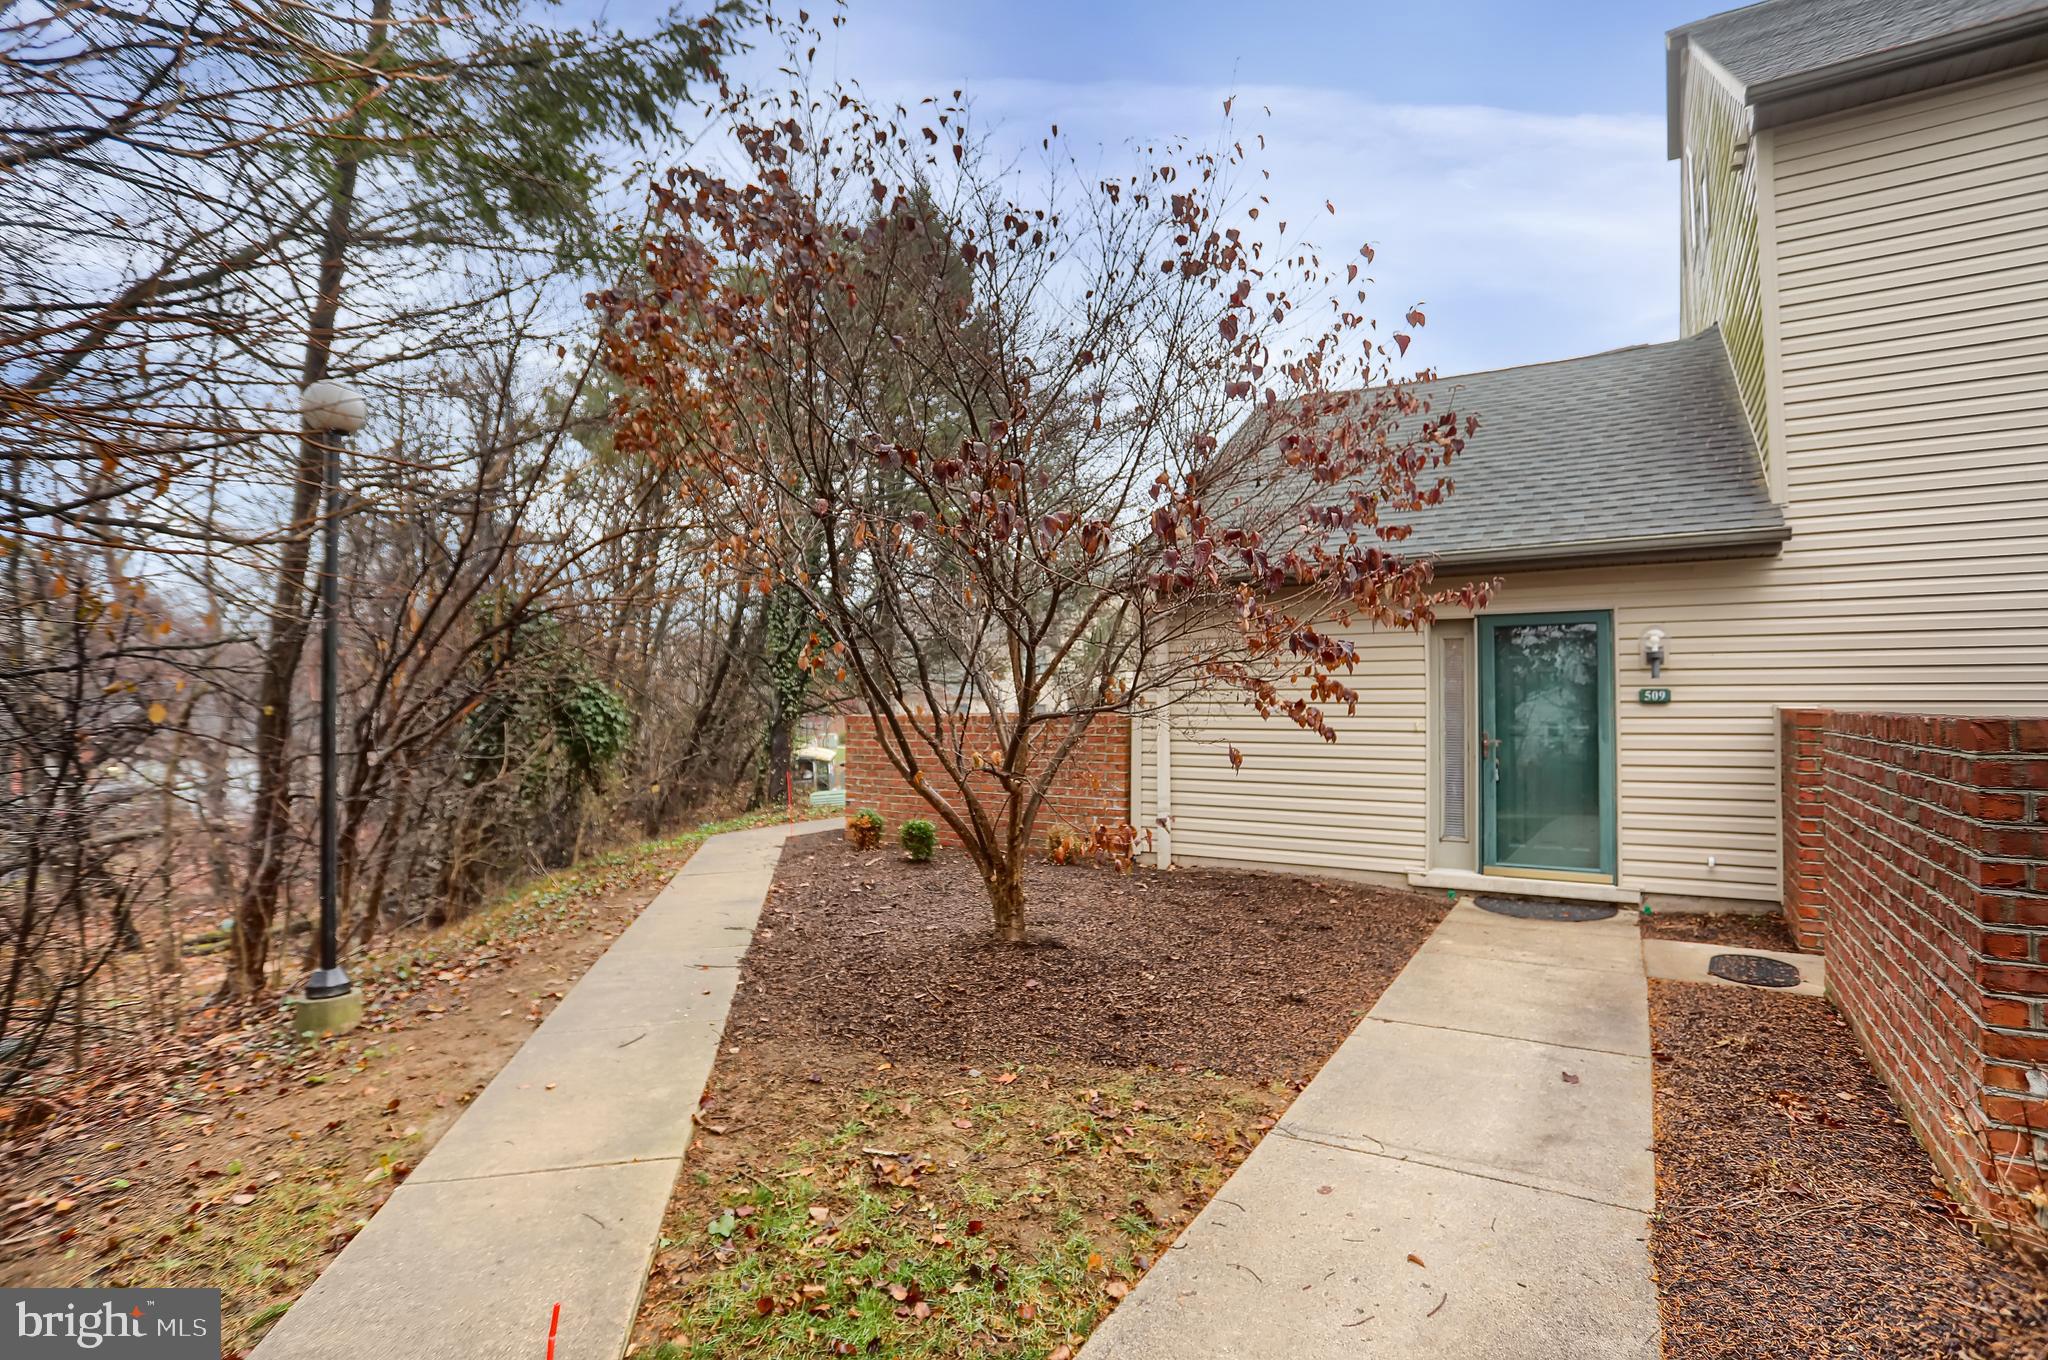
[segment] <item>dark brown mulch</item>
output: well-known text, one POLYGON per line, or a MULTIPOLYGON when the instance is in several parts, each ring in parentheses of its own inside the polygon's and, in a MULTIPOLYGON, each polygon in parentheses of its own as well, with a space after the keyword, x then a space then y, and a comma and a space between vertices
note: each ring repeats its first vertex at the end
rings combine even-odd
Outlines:
POLYGON ((1980 1242, 1959 1223, 1936 1185, 1931 1164, 1862 1057, 1845 1022, 1823 999, 1683 983, 1652 982, 1658 1211, 1651 1238, 1668 1360, 1738 1357, 1980 1357, 1984 1360, 2035 1360, 2048 1355, 2048 1277, 1980 1242))
POLYGON ((886 1055, 984 1064, 1060 1057, 1112 1065, 1182 1066, 1262 1079, 1309 1075, 1335 1049, 1446 911, 1435 898, 1359 885, 1251 872, 1207 870, 1117 872, 1096 866, 1034 866, 1027 874, 1029 945, 1003 945, 992 936, 989 907, 964 854, 944 851, 932 865, 910 866, 894 851, 857 852, 834 835, 793 839, 785 849, 727 1029, 740 1043, 833 1040, 886 1055))
POLYGON ((1673 912, 1641 917, 1642 931, 1645 936, 1782 952, 1802 952, 1781 916, 1775 914, 1673 912))

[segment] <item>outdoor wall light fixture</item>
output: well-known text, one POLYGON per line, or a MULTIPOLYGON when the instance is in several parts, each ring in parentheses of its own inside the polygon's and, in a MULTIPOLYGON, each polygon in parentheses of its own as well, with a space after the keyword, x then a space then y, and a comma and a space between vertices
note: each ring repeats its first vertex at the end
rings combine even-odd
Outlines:
POLYGON ((1661 670, 1667 655, 1665 630, 1658 627, 1651 627, 1642 634, 1640 641, 1640 653, 1653 679, 1660 678, 1661 670))

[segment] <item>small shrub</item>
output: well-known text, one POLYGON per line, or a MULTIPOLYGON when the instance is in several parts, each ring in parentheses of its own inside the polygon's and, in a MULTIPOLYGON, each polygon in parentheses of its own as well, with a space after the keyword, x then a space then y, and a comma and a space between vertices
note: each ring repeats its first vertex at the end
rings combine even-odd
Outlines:
POLYGON ((858 849, 874 849, 880 845, 884 830, 884 823, 880 814, 872 809, 863 809, 849 816, 846 837, 858 849))
POLYGON ((930 862, 936 849, 936 829, 931 821, 923 819, 911 819, 902 825, 899 835, 900 844, 911 862, 921 863, 930 862))
POLYGON ((1090 850, 1089 842, 1076 833, 1071 827, 1059 826, 1050 831, 1047 838, 1047 859, 1055 865, 1064 865, 1079 862, 1090 850))

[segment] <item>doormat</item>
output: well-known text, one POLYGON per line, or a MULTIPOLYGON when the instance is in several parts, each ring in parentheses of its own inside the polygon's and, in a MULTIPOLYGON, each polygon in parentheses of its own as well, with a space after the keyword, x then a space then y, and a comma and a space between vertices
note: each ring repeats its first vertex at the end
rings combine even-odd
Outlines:
POLYGON ((1610 919, 1616 914, 1617 908, 1612 906, 1571 902, 1554 899, 1531 899, 1489 896, 1479 896, 1472 899, 1479 908, 1497 914, 1523 919, 1579 922, 1610 919))
POLYGON ((1709 973, 1724 980, 1745 985, 1778 988, 1795 987, 1803 980, 1796 966, 1781 960, 1758 955, 1725 953, 1713 956, 1708 963, 1709 973))

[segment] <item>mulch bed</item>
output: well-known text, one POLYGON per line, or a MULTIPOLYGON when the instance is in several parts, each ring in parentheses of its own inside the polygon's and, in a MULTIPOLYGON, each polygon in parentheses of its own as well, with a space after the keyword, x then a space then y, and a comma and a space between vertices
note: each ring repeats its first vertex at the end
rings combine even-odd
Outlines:
POLYGON ((1930 1163, 1859 1051, 1848 1026, 1824 999, 1655 980, 1650 985, 1654 1043, 1658 1214, 1651 1233, 1668 1360, 1703 1360, 1707 1357, 1971 1357, 2005 1360, 2048 1356, 2048 1277, 1974 1238, 1939 1188, 1930 1163))
POLYGON ((734 1042, 833 1041, 895 1057, 990 1063, 1058 1056, 1111 1065, 1183 1066, 1261 1079, 1309 1076, 1345 1037, 1447 909, 1434 899, 1387 889, 1247 871, 1195 870, 1118 874, 1103 867, 1038 865, 1027 873, 1028 925, 1033 942, 1018 948, 995 940, 986 899, 965 857, 955 851, 926 866, 907 865, 895 851, 857 852, 834 835, 793 839, 785 850, 727 1029, 734 1042))
POLYGON ((1780 915, 1775 914, 1674 912, 1641 917, 1642 934, 1649 937, 1708 943, 1740 949, 1756 949, 1780 952, 1811 952, 1801 950, 1780 915))

